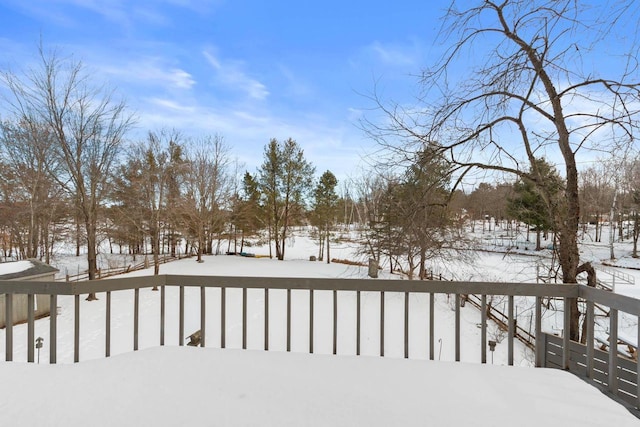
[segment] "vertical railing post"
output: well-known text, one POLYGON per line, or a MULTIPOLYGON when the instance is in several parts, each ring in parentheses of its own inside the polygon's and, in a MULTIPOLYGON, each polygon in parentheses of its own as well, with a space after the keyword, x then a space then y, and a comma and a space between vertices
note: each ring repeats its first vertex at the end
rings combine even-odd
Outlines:
POLYGON ((184 333, 185 327, 185 289, 184 285, 180 285, 179 288, 179 342, 178 346, 183 346, 185 339, 184 333))
POLYGON ((563 350, 562 369, 569 370, 570 354, 570 334, 571 312, 570 301, 571 303, 571 298, 565 297, 564 300, 564 309, 563 342, 563 350))
POLYGON ((314 353, 314 290, 310 288, 309 295, 309 353, 314 353))
POLYGON ((544 354, 546 350, 545 347, 542 332, 542 297, 536 297, 535 314, 535 367, 544 367, 544 354))
POLYGON ((456 293, 455 296, 455 361, 460 361, 460 334, 461 330, 460 321, 460 304, 461 302, 459 293, 456 293))
POLYGON ((161 284, 160 289, 160 343, 161 347, 165 345, 165 325, 166 317, 165 319, 166 303, 166 286, 161 284))
POLYGON ((409 292, 405 292, 404 299, 404 358, 409 358, 409 292))
POLYGON ((587 321, 586 338, 585 340, 586 344, 586 356, 587 378, 593 379, 594 363, 595 354, 594 347, 594 326, 595 320, 594 305, 594 301, 588 300, 587 302, 585 323, 587 321))
POLYGON ((206 287, 202 286, 200 288, 200 327, 201 335, 200 346, 205 348, 206 342, 206 287))
POLYGON ((515 329, 514 306, 514 296, 509 294, 508 299, 508 365, 511 366, 514 364, 514 345, 515 329))
POLYGON ((13 294, 7 293, 5 296, 5 330, 6 349, 5 361, 13 361, 13 294))
POLYGON ((105 357, 110 357, 111 335, 111 291, 106 291, 106 298, 105 321, 105 357))
POLYGON ((486 364, 487 358, 487 313, 486 315, 487 307, 487 297, 484 293, 481 297, 481 363, 486 364))
POLYGON ((356 291, 356 355, 359 356, 361 352, 361 291, 356 291))
POLYGON ((247 288, 242 288, 242 349, 247 349, 247 292, 247 288))
POLYGON ((57 295, 51 293, 50 298, 50 326, 49 341, 50 351, 49 362, 53 364, 57 363, 57 295))
MULTIPOLYGON (((637 398, 636 403, 636 408, 640 409, 640 355, 636 354, 637 363, 636 364, 636 385, 637 383, 636 394, 637 398)), ((636 339, 637 339, 636 343, 637 343, 636 351, 640 350, 640 314, 637 318, 637 334, 636 339)))
POLYGON ((333 354, 336 355, 337 353, 337 324, 338 320, 337 313, 337 291, 333 289, 333 354))
POLYGON ((618 361, 617 352, 618 330, 618 310, 610 307, 609 317, 610 315, 609 348, 609 365, 608 380, 609 390, 613 393, 617 395, 618 383, 618 361))
POLYGON ((221 315, 220 313, 221 319, 221 341, 220 343, 223 350, 226 346, 226 288, 221 286, 221 315))
POLYGON ((264 350, 267 351, 269 350, 269 289, 265 287, 264 292, 264 350))
POLYGON ((79 362, 79 355, 80 333, 80 294, 75 294, 74 297, 74 309, 75 307, 74 314, 74 363, 79 362))
POLYGON ((435 312, 434 314, 435 308, 434 293, 430 293, 429 296, 429 360, 434 360, 435 344, 435 327, 434 323, 435 317, 435 312))
POLYGON ((385 313, 384 315, 385 309, 385 295, 384 291, 381 291, 380 294, 380 356, 384 358, 384 323, 385 313))
POLYGON ((286 350, 287 352, 291 351, 291 289, 287 289, 286 296, 287 296, 286 307, 286 350))
POLYGON ((133 340, 133 351, 137 351, 139 347, 139 299, 140 301, 139 294, 139 287, 134 290, 134 317, 133 340))
POLYGON ((28 294, 27 299, 27 338, 27 350, 28 348, 27 361, 32 364, 35 360, 35 307, 34 300, 36 296, 33 294, 28 294))

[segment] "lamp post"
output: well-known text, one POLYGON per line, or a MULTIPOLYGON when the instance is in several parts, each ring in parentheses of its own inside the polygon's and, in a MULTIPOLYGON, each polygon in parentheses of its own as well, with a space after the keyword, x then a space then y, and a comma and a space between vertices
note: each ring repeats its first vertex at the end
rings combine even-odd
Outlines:
POLYGON ((43 341, 45 340, 41 337, 38 337, 36 340, 37 358, 37 362, 39 365, 40 355, 40 350, 43 346, 43 341))
POLYGON ((489 340, 488 342, 489 348, 491 352, 491 362, 493 365, 493 356, 495 349, 496 345, 496 341, 492 340, 489 340))

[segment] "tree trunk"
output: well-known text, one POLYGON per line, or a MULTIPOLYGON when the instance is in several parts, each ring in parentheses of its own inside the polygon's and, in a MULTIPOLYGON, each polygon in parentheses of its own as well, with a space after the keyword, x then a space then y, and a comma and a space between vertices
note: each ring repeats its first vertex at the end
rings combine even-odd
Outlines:
POLYGON ((326 244, 327 260, 327 264, 330 264, 330 235, 328 229, 326 231, 326 244))
MULTIPOLYGON (((95 221, 92 220, 92 218, 87 218, 85 224, 87 235, 86 237, 87 241, 87 250, 88 272, 89 280, 95 280, 97 271, 97 234, 95 221)), ((95 293, 89 293, 86 299, 88 301, 93 301, 98 299, 95 293)))

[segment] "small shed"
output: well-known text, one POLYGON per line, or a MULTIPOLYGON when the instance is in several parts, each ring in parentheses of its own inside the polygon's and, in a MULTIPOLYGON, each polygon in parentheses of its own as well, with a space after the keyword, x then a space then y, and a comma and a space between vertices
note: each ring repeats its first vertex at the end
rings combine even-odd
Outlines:
MULTIPOLYGON (((0 263, 0 280, 19 281, 54 281, 56 274, 59 270, 45 263, 34 259, 28 260, 0 263)), ((27 295, 21 294, 14 294, 13 299, 13 317, 14 324, 26 322, 28 317, 27 299, 27 295)), ((40 318, 50 315, 50 299, 49 295, 36 295, 34 300, 35 310, 35 318, 40 318)), ((5 328, 5 294, 0 294, 0 328, 5 328)))

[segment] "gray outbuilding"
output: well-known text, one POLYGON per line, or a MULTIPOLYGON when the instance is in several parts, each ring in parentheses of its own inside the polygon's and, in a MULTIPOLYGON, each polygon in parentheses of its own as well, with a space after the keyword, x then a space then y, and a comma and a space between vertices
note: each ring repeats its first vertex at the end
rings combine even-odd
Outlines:
MULTIPOLYGON (((54 281, 56 274, 59 270, 47 264, 37 260, 31 259, 27 261, 17 261, 14 263, 23 263, 27 262, 31 265, 26 265, 27 268, 14 271, 12 263, 4 263, 0 264, 0 280, 17 281, 54 281), (2 266, 10 267, 4 270, 12 272, 2 274, 3 270, 2 266)), ((27 303, 27 295, 17 294, 13 296, 13 320, 14 324, 22 323, 27 321, 28 314, 27 303)), ((50 297, 47 295, 35 295, 35 318, 40 318, 50 315, 50 297)), ((5 295, 0 293, 0 328, 5 328, 5 295)))

